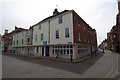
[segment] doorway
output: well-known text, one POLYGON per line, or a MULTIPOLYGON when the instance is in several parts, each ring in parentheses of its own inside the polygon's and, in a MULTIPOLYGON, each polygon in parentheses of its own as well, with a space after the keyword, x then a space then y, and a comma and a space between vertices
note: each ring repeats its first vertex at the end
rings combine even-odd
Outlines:
POLYGON ((49 56, 49 46, 46 46, 45 49, 45 56, 49 56))
POLYGON ((42 56, 44 56, 44 47, 42 47, 42 56))
POLYGON ((120 47, 118 46, 116 46, 116 52, 120 52, 120 47))

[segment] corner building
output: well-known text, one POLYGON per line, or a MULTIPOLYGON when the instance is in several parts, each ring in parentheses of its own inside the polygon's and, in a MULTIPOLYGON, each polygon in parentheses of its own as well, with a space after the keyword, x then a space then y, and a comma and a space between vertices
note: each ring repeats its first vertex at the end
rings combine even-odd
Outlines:
POLYGON ((97 39, 96 30, 91 28, 74 10, 65 10, 62 12, 58 12, 57 9, 55 9, 52 16, 49 17, 36 24, 32 26, 33 28, 33 43, 34 53, 32 53, 36 56, 43 56, 56 57, 57 53, 58 55, 58 57, 61 58, 70 59, 71 56, 69 55, 73 55, 73 59, 78 59, 84 56, 90 55, 95 52, 97 51, 97 39))

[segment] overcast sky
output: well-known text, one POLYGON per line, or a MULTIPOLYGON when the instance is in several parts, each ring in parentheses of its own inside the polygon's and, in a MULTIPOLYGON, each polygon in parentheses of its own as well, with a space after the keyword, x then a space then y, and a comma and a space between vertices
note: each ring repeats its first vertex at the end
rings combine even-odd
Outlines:
POLYGON ((15 25, 19 27, 25 28, 27 29, 31 26, 39 22, 47 17, 52 15, 55 8, 57 8, 59 12, 60 12, 66 9, 68 10, 72 10, 72 9, 78 13, 91 27, 96 29, 97 33, 98 44, 106 38, 107 38, 107 31, 108 33, 111 29, 116 23, 116 16, 118 12, 117 1, 118 0, 0 0, 0 34, 4 34, 4 30, 7 29, 8 29, 10 33, 13 29, 14 29, 15 25), (56 6, 57 5, 59 6, 56 6))

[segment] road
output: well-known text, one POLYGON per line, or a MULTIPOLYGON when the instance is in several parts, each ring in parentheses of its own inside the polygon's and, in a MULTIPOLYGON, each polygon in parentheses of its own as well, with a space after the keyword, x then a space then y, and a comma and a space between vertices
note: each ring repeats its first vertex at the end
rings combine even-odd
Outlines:
POLYGON ((20 56, 15 56, 8 54, 3 54, 2 57, 2 74, 3 78, 114 78, 118 73, 118 64, 117 60, 118 54, 110 52, 111 51, 106 50, 104 54, 100 52, 94 56, 84 61, 77 63, 65 63, 54 61, 47 60, 43 59, 32 58, 20 56))

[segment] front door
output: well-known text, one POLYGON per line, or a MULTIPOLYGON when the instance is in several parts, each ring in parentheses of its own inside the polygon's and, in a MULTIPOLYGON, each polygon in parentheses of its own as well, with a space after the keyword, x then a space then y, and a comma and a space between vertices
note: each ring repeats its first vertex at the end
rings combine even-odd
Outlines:
POLYGON ((44 56, 44 47, 42 47, 42 56, 44 56))
POLYGON ((49 46, 46 46, 45 48, 45 52, 46 56, 49 56, 49 46))

